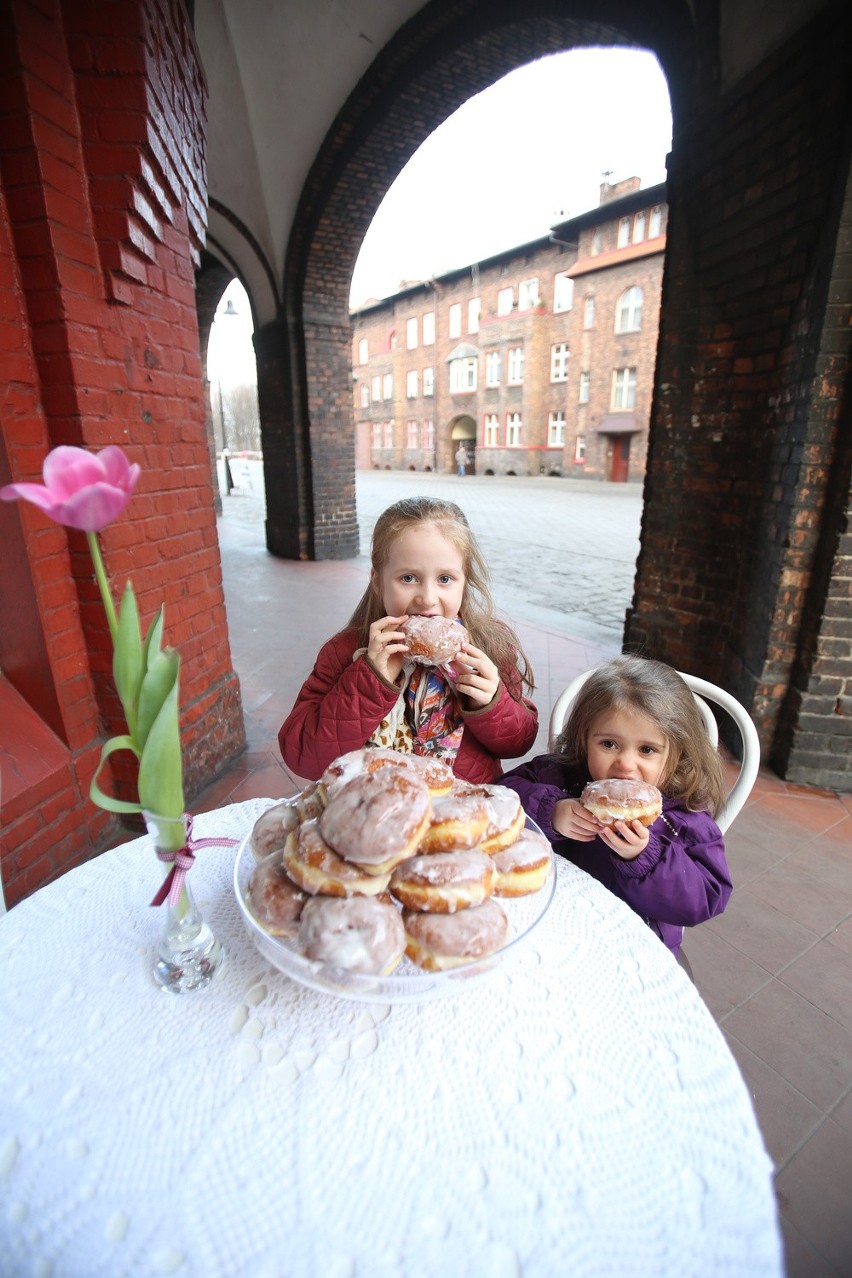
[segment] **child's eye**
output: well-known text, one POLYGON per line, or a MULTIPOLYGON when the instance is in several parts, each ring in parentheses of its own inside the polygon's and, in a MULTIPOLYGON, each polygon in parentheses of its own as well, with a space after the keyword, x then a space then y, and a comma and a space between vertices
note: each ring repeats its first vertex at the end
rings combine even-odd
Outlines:
POLYGON ((448 585, 453 581, 453 577, 449 574, 441 574, 439 578, 440 584, 444 585, 448 585))
POLYGON ((405 573, 400 575, 400 581, 404 584, 411 584, 415 579, 414 574, 410 573, 405 573))
POLYGON ((603 739, 600 743, 601 747, 605 749, 611 749, 616 747, 616 742, 611 739, 603 739))
POLYGON ((657 748, 649 745, 641 747, 641 753, 648 755, 654 755, 658 753, 657 748))

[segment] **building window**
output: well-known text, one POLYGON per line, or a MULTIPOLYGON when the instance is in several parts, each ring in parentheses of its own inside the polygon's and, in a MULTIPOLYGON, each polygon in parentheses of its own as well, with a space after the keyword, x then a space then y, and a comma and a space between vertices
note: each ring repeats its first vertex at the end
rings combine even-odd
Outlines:
POLYGON ((370 386, 365 382, 360 385, 360 404, 362 408, 368 407, 370 402, 370 386))
POLYGON ((483 445, 486 447, 497 447, 499 442, 499 419, 497 414, 488 414, 484 416, 483 431, 483 445))
POLYGON ((395 330, 391 329, 388 333, 386 348, 387 351, 392 351, 396 349, 397 345, 397 335, 395 330))
POLYGON ((564 446, 565 436, 565 412, 562 410, 549 413, 548 426, 548 446, 552 448, 564 446))
POLYGON ((406 447, 409 449, 416 449, 418 446, 418 425, 417 420, 409 419, 406 424, 406 447))
POLYGON ((592 256, 596 256, 601 252, 602 242, 600 229, 596 229, 594 232, 592 241, 591 252, 592 256))
POLYGON ((423 369, 422 392, 425 397, 430 397, 434 395, 434 367, 428 367, 423 369))
POLYGON ((392 448, 394 443, 393 435, 394 433, 394 425, 393 421, 386 421, 384 424, 384 448, 392 448))
POLYGON ((477 390, 477 361, 475 357, 465 357, 452 360, 450 364, 450 393, 463 393, 477 390))
POLYGON ((634 244, 642 242, 645 237, 646 215, 644 211, 637 213, 634 219, 632 238, 634 244))
POLYGON ((382 424, 379 422, 374 422, 371 426, 371 442, 372 448, 377 449, 381 448, 382 444, 382 424))
POLYGON ((383 399, 387 401, 393 399, 393 377, 392 373, 386 373, 383 378, 383 383, 382 387, 383 399))
POLYGON ((372 402, 379 402, 381 399, 381 377, 377 375, 372 377, 371 381, 372 397, 372 402))
POLYGON ((499 351, 494 351, 486 353, 486 374, 485 383, 487 387, 495 387, 500 385, 500 373, 501 357, 499 351))
POLYGON ((497 300, 497 312, 498 316, 505 316, 512 312, 514 305, 514 291, 513 287, 510 287, 499 290, 497 300))
POLYGON ((422 318, 422 342, 424 346, 435 344, 435 316, 434 312, 426 312, 422 318))
POLYGON ((564 274, 557 274, 554 279, 554 312, 559 313, 571 311, 573 304, 574 280, 564 274))
POLYGON ((631 219, 628 217, 624 217, 619 220, 617 236, 617 245, 619 248, 627 246, 630 241, 631 219))
POLYGON ((510 348, 508 352, 507 371, 507 383, 511 385, 518 385, 523 382, 524 370, 524 350, 521 346, 510 348))
POLYGON ((418 322, 417 317, 411 317, 406 322, 406 348, 410 350, 417 348, 418 342, 418 322))
POLYGON ((479 332, 481 311, 481 298, 473 298, 468 303, 468 333, 473 334, 479 332))
POLYGON ((519 284, 519 296, 518 305, 519 311, 527 311, 535 308, 539 302, 539 283, 538 279, 530 279, 519 284))
POLYGON ((636 368, 624 368, 613 371, 611 406, 612 410, 632 410, 635 406, 636 382, 636 368))
POLYGON ((460 302, 450 305, 449 312, 449 337, 454 338, 461 336, 461 316, 462 310, 460 302))
POLYGON ((426 419, 422 424, 422 432, 421 445, 423 449, 434 449, 434 422, 430 419, 426 419))
POLYGON ((418 394, 418 374, 417 370, 408 370, 406 376, 406 395, 408 399, 416 398, 418 394))
POLYGON ((649 224, 649 238, 655 238, 661 234, 662 224, 662 210, 660 206, 656 206, 651 209, 649 224))
POLYGON ((360 338, 358 345, 358 361, 362 366, 368 362, 368 338, 360 338))
POLYGON ((585 435, 577 435, 575 443, 574 458, 574 462, 580 464, 584 464, 586 459, 586 440, 585 435))
POLYGON ((551 346, 551 361, 550 378, 551 382, 563 382, 568 380, 569 349, 567 343, 558 343, 551 346))
POLYGON ((590 374, 587 370, 580 373, 579 388, 579 404, 586 404, 589 402, 590 392, 590 374))
POLYGON ((506 443, 507 447, 520 447, 521 443, 522 420, 520 413, 515 412, 507 414, 506 425, 506 443))
POLYGON ((595 316, 595 299, 593 295, 585 297, 584 308, 584 329, 590 329, 594 326, 595 316))
POLYGON ((640 286, 633 286, 625 291, 618 300, 616 308, 616 322, 615 329, 616 333, 639 331, 642 323, 643 291, 640 286))

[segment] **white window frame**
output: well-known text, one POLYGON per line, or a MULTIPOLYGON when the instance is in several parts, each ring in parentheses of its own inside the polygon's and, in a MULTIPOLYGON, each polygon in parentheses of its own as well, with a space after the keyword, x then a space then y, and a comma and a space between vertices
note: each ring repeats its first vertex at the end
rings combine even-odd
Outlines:
POLYGON ((595 323, 595 295, 587 295, 584 300, 583 327, 585 331, 593 328, 595 323))
POLYGON ((602 247, 602 234, 600 228, 596 228, 593 234, 591 248, 591 255, 594 256, 598 255, 601 251, 602 247))
POLYGON ((360 365, 364 365, 368 363, 369 356, 368 353, 368 340, 366 337, 362 337, 358 343, 358 361, 360 365))
POLYGON ((467 311, 467 330, 469 334, 479 333, 481 312, 481 299, 477 297, 469 300, 467 311))
POLYGON ((484 415, 483 424, 483 447, 495 448, 499 446, 499 415, 494 413, 484 415))
POLYGON ((635 244, 642 242, 645 238, 646 218, 646 212, 643 210, 637 213, 634 218, 632 232, 632 242, 635 244))
POLYGON ((414 370, 408 370, 406 374, 406 398, 409 399, 417 398, 418 394, 418 372, 415 368, 414 370))
POLYGON ((566 422, 566 415, 564 410, 556 410, 549 413, 548 422, 548 447, 553 448, 559 448, 564 447, 566 422))
POLYGON ((461 303, 452 303, 449 308, 449 314, 448 321, 450 338, 457 338, 461 336, 462 322, 462 308, 461 303))
POLYGON ((370 386, 366 381, 361 383, 360 388, 360 405, 363 409, 369 407, 370 401, 370 386))
POLYGON ((376 403, 381 401, 381 394, 382 384, 381 375, 374 375, 371 379, 371 392, 372 402, 376 403))
POLYGON ((425 419, 422 424, 421 443, 422 448, 428 450, 434 448, 434 421, 431 419, 425 419))
POLYGON ((383 428, 381 422, 373 422, 371 425, 371 448, 378 449, 382 447, 382 440, 383 428))
POLYGON ((631 230, 631 218, 628 216, 620 219, 618 223, 617 238, 617 247, 620 248, 628 246, 630 242, 631 230))
POLYGON ((630 411, 635 408, 637 371, 636 367, 626 367, 613 370, 611 398, 611 411, 630 411))
POLYGON ((578 402, 581 404, 588 404, 590 399, 590 373, 587 369, 580 372, 578 402))
POLYGON ((615 333, 637 332, 641 330, 644 296, 642 288, 638 285, 634 285, 624 291, 619 298, 616 305, 615 322, 615 333))
POLYGON ((450 364, 450 394, 457 394, 471 393, 477 390, 477 372, 478 362, 475 356, 467 356, 452 360, 450 364))
POLYGON ((568 343, 562 342, 551 345, 550 383, 566 382, 568 378, 568 371, 570 355, 568 343))
POLYGON ((408 419, 406 425, 406 447, 410 450, 419 448, 419 438, 418 423, 416 419, 408 419))
POLYGON ((554 278, 554 313, 564 313, 570 311, 573 307, 574 281, 571 277, 564 273, 559 273, 554 278))
POLYGON ((418 345, 418 320, 416 316, 406 319, 406 349, 411 350, 416 349, 418 345))
POLYGON ((519 312, 525 312, 534 309, 539 305, 539 281, 537 277, 520 282, 518 289, 518 308, 519 312))
POLYGON ((384 447, 388 449, 393 448, 394 444, 394 425, 393 420, 383 422, 384 447))
POLYGON ((509 348, 507 356, 507 385, 519 385, 523 384, 524 376, 524 365, 525 359, 523 345, 509 348))
POLYGON ((382 397, 384 401, 392 400, 393 396, 393 373, 385 373, 382 382, 382 397))
POLYGON ((651 210, 649 220, 649 224, 648 239, 657 238, 662 232, 662 206, 654 206, 651 210))
POLYGON ((422 320, 422 346, 435 345, 435 315, 434 311, 423 313, 422 320))
POLYGON ((575 439, 574 456, 574 462, 578 464, 585 464, 586 458, 586 436, 583 434, 578 434, 575 439))
POLYGON ((486 387, 498 387, 500 384, 501 366, 501 355, 499 351, 491 351, 486 353, 485 364, 485 383, 486 387))
POLYGON ((521 442, 521 438, 523 427, 522 417, 520 412, 515 411, 506 414, 506 448, 518 448, 522 446, 521 442))
POLYGON ((430 397, 434 396, 434 368, 430 366, 423 369, 422 382, 422 393, 424 397, 430 397))
POLYGON ((498 317, 502 317, 511 314, 514 308, 514 286, 508 286, 498 291, 497 300, 497 313, 498 317))

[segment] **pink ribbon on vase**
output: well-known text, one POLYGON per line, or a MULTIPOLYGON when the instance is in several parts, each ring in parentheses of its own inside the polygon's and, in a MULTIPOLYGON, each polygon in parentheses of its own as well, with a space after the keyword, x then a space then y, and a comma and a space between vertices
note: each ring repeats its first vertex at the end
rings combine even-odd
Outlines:
POLYGON ((169 906, 175 906, 179 899, 187 875, 195 860, 195 851, 211 846, 234 847, 240 840, 228 838, 192 838, 192 817, 186 814, 187 833, 185 845, 176 851, 172 851, 156 848, 157 858, 172 867, 150 904, 159 907, 167 898, 169 906))

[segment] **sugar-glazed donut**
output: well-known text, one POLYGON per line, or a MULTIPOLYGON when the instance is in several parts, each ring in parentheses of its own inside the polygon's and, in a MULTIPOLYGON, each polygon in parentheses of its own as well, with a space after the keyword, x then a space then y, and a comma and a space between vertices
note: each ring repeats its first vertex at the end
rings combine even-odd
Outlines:
POLYGON ((441 616, 412 615, 401 625, 401 631, 405 634, 409 658, 420 665, 438 666, 448 664, 457 656, 463 644, 468 641, 468 633, 462 624, 453 619, 441 616))
POLYGON ((289 834, 297 829, 300 822, 300 815, 295 801, 289 799, 275 804, 266 810, 255 822, 250 835, 250 848, 257 862, 265 860, 272 852, 283 850, 289 834))
POLYGON ((326 803, 336 791, 357 776, 374 773, 385 767, 393 767, 413 772, 425 782, 431 794, 447 793, 453 785, 453 773, 451 767, 440 759, 428 755, 420 756, 383 747, 363 747, 339 756, 330 763, 319 779, 318 786, 326 803))
POLYGON ((411 960, 426 971, 441 971, 461 966, 483 958, 499 950, 505 942, 508 930, 508 920, 501 906, 492 898, 478 906, 451 914, 439 914, 405 910, 402 915, 406 937, 406 953, 411 960))
POLYGON ((484 852, 491 854, 511 845, 517 838, 524 827, 526 818, 519 795, 508 787, 497 784, 475 785, 457 781, 457 786, 462 790, 480 795, 485 799, 489 816, 488 827, 480 845, 484 852))
POLYGON ((419 852, 443 852, 477 846, 487 833, 490 821, 490 815, 486 796, 472 789, 461 789, 456 782, 448 795, 433 797, 430 824, 420 844, 419 852))
POLYGON ((511 898, 529 895, 541 889, 547 878, 552 858, 550 842, 540 833, 530 829, 524 829, 512 845, 495 853, 491 859, 497 876, 493 894, 498 897, 511 898))
POLYGON ((382 874, 368 873, 337 855, 324 840, 320 831, 318 818, 303 822, 297 836, 292 836, 282 854, 283 864, 289 876, 308 893, 344 897, 355 895, 377 895, 387 888, 390 873, 382 874))
POLYGON ((602 825, 610 826, 619 821, 638 821, 649 827, 662 813, 662 794, 656 787, 644 782, 621 779, 608 779, 589 783, 581 793, 580 801, 602 825))
POLYGON ((413 854, 428 827, 431 810, 431 799, 425 783, 413 772, 394 767, 356 776, 330 795, 328 805, 319 819, 320 830, 325 841, 343 859, 361 867, 367 874, 384 875, 413 854))
POLYGON ((304 905, 298 937, 298 947, 307 958, 352 972, 386 975, 395 969, 405 952, 405 930, 399 910, 389 901, 372 897, 353 897, 345 899, 315 896, 304 905))
POLYGON ((298 932, 300 916, 307 897, 306 892, 289 878, 279 853, 274 853, 255 867, 250 877, 246 892, 246 901, 252 914, 259 924, 272 936, 293 937, 298 932))
POLYGON ((406 908, 437 913, 450 913, 478 906, 492 895, 497 875, 490 857, 475 849, 452 852, 418 855, 400 864, 391 874, 390 891, 406 908))

